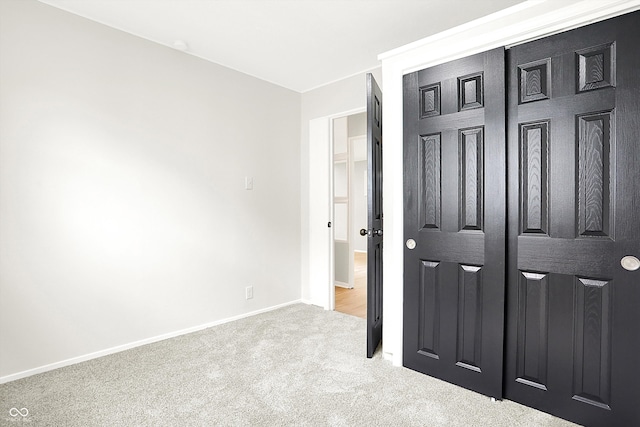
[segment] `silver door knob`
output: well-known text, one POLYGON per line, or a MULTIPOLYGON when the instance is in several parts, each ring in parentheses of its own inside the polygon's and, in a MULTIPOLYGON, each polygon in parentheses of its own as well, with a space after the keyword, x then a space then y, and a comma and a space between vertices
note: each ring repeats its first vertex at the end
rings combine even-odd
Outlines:
POLYGON ((622 267, 627 270, 630 271, 634 271, 639 269, 640 267, 640 261, 637 257, 629 255, 627 255, 622 258, 620 262, 622 267))
POLYGON ((414 239, 409 239, 406 241, 406 245, 408 249, 412 250, 416 247, 416 243, 414 239))

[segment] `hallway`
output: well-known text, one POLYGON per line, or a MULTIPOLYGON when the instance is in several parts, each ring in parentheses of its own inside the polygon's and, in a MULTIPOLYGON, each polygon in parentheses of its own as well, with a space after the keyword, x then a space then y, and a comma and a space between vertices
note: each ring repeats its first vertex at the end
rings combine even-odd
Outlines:
POLYGON ((367 254, 364 252, 354 252, 354 289, 349 289, 337 286, 335 288, 335 310, 347 314, 363 318, 367 317, 367 254))

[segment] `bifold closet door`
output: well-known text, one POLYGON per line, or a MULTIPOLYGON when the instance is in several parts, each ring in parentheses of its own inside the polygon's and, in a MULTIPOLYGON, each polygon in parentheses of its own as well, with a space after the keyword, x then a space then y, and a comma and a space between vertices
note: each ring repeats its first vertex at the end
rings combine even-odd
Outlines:
POLYGON ((640 13, 638 12, 510 48, 508 52, 508 231, 508 311, 505 386, 507 398, 587 426, 640 426, 640 270, 636 270, 640 256, 640 13))
POLYGON ((404 311, 403 362, 404 366, 496 398, 502 398, 504 309, 506 172, 505 143, 505 67, 504 49, 500 48, 406 75, 404 81, 404 252, 404 311))

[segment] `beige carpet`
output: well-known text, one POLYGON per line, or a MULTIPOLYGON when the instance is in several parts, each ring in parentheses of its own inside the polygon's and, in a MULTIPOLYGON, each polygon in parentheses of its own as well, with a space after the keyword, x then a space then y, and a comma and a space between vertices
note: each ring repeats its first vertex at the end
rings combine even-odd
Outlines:
POLYGON ((378 354, 372 359, 365 358, 365 323, 362 319, 298 303, 282 309, 9 383, 0 385, 0 426, 11 426, 346 426, 458 426, 525 427, 542 426, 567 427, 573 424, 509 401, 492 403, 489 398, 403 368, 394 367, 378 354), (10 416, 10 409, 28 408, 28 417, 10 416))

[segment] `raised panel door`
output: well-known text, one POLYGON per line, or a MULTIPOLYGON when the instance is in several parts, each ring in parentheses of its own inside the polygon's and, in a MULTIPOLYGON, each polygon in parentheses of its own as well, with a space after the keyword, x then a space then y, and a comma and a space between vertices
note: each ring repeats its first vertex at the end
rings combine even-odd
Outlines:
POLYGON ((408 244, 403 251, 405 261, 403 363, 407 367, 497 398, 502 398, 504 307, 505 219, 505 112, 504 49, 497 49, 407 75, 404 81, 405 164, 404 183, 404 234, 408 244))
POLYGON ((508 51, 508 206, 508 314, 505 391, 508 398, 587 426, 640 426, 640 407, 638 400, 640 341, 640 271, 626 271, 619 262, 624 255, 640 256, 640 228, 638 218, 640 201, 640 12, 631 14, 514 47, 508 51))

